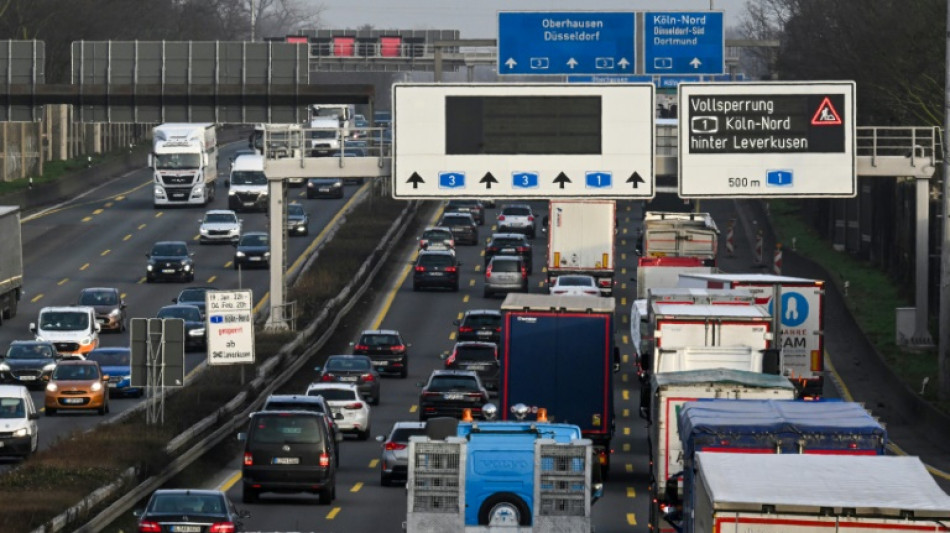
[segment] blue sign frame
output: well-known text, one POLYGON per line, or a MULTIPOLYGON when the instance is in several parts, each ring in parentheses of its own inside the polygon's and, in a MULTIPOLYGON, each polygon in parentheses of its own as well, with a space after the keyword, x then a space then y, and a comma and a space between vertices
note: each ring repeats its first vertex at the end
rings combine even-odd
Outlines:
POLYGON ((644 73, 663 75, 688 74, 724 74, 724 52, 725 44, 723 24, 723 11, 706 11, 704 12, 644 12, 644 73))
POLYGON ((498 75, 509 75, 632 74, 635 70, 636 16, 635 12, 498 12, 498 75))

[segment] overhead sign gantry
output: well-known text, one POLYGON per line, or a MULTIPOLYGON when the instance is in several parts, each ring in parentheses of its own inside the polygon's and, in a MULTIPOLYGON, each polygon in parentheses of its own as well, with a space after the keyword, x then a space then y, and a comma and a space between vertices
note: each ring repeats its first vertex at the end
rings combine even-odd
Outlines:
POLYGON ((850 82, 726 83, 709 84, 685 83, 679 84, 679 195, 684 198, 747 197, 853 197, 856 193, 855 124, 855 84, 850 82))
POLYGON ((546 84, 395 84, 393 90, 393 197, 398 198, 524 198, 587 197, 626 199, 654 197, 655 100, 653 84, 612 85, 546 84))

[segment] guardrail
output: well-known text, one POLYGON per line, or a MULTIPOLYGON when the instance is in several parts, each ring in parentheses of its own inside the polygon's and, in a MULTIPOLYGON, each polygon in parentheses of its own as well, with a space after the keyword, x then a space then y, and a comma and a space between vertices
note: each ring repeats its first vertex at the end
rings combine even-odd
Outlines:
POLYGON ((912 166, 943 161, 942 132, 941 128, 933 126, 925 127, 886 127, 870 126, 857 128, 856 137, 856 148, 858 156, 871 157, 871 166, 877 166, 878 158, 885 157, 908 157, 912 166))

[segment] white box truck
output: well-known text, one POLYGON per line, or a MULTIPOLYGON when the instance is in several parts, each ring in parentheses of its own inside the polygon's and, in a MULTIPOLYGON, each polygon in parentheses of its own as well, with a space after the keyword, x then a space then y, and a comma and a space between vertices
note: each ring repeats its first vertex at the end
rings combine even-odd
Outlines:
POLYGON ((668 480, 683 470, 683 449, 678 430, 677 417, 680 408, 684 403, 701 399, 725 398, 732 399, 772 399, 787 400, 794 399, 796 392, 794 387, 786 377, 719 368, 710 369, 660 373, 653 374, 649 387, 642 388, 647 393, 641 396, 640 416, 647 420, 651 463, 651 488, 650 531, 667 533, 674 530, 661 517, 664 510, 660 507, 665 505, 665 489, 668 480))
POLYGON ((0 324, 16 315, 18 303, 22 296, 23 274, 23 264, 21 226, 18 206, 0 206, 0 324))
POLYGON ((824 366, 824 281, 813 279, 754 273, 709 273, 685 272, 680 274, 678 283, 679 287, 701 287, 715 289, 729 289, 742 288, 751 292, 755 297, 757 303, 766 307, 773 316, 773 329, 776 333, 775 346, 782 350, 784 363, 790 377, 800 389, 802 396, 817 397, 822 395, 824 366), (780 302, 779 310, 775 310, 774 302, 780 302))
POLYGON ((637 298, 646 298, 649 292, 654 289, 676 287, 682 274, 701 273, 716 273, 715 267, 706 265, 706 260, 700 257, 640 257, 638 261, 637 274, 637 298))
POLYGON ((641 256, 647 258, 670 257, 694 257, 703 259, 706 265, 715 266, 717 256, 719 231, 711 215, 707 213, 689 213, 648 211, 644 215, 638 247, 641 256))
POLYGON ((693 499, 684 503, 685 533, 875 533, 947 531, 950 520, 950 498, 936 483, 919 458, 902 456, 809 455, 805 454, 740 454, 699 452, 698 456, 693 499))
POLYGON ((593 276, 602 296, 611 296, 613 291, 615 268, 616 202, 609 200, 552 200, 549 207, 548 234, 547 279, 549 286, 553 285, 558 276, 565 274, 583 274, 593 276))
POLYGON ((214 124, 176 123, 165 123, 152 129, 153 147, 148 159, 148 164, 154 173, 153 203, 155 207, 167 205, 205 205, 214 200, 217 175, 217 153, 216 130, 214 124))

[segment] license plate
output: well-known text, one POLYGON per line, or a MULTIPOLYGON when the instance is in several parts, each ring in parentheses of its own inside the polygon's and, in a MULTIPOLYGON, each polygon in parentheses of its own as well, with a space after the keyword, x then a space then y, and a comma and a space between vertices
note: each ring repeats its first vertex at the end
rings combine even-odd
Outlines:
POLYGON ((385 361, 376 361, 375 364, 377 366, 387 366, 389 363, 389 361, 387 361, 383 360, 385 361))
POLYGON ((274 457, 272 463, 272 464, 285 465, 295 465, 300 463, 300 459, 296 457, 274 457))
POLYGON ((251 261, 260 261, 261 259, 261 257, 254 256, 247 258, 251 261))
POLYGON ((243 202, 243 205, 246 207, 253 206, 254 204, 254 202, 243 202))
POLYGON ((64 400, 63 398, 63 403, 68 404, 80 404, 84 401, 83 400, 82 398, 65 398, 64 400))
POLYGON ((446 400, 460 400, 464 398, 464 394, 460 393, 444 393, 442 397, 446 400))
POLYGON ((476 371, 480 371, 488 369, 488 365, 480 364, 470 364, 465 366, 467 370, 476 371))
POLYGON ((105 324, 109 321, 106 319, 100 319, 97 321, 101 324, 105 324))
POLYGON ((500 253, 507 254, 513 254, 517 251, 513 248, 504 248, 500 250, 500 253))
POLYGON ((326 193, 330 192, 330 189, 328 188, 321 188, 320 187, 319 192, 326 193))
POLYGON ((170 531, 174 533, 201 533, 201 526, 187 525, 174 525, 170 527, 170 531))
POLYGON ((354 376, 342 376, 339 381, 349 382, 353 382, 357 381, 358 377, 354 376))
POLYGON ((28 375, 24 376, 21 376, 18 378, 22 381, 33 381, 37 379, 36 376, 28 375))
POLYGON ((440 277, 444 275, 444 273, 440 272, 433 272, 432 271, 431 276, 436 277, 440 277))
POLYGON ((477 334, 477 336, 482 337, 489 337, 491 336, 491 332, 489 331, 478 331, 477 334))
POLYGON ((162 273, 169 274, 173 273, 176 271, 173 269, 164 269, 163 268, 162 273))

